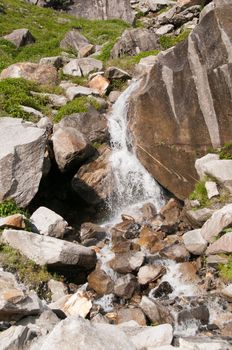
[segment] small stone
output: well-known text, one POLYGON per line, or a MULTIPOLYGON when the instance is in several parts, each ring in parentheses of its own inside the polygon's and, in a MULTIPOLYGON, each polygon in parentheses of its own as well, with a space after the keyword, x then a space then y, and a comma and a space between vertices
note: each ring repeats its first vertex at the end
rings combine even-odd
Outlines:
POLYGON ((31 44, 35 42, 35 39, 31 33, 28 29, 22 28, 24 29, 17 29, 15 30, 11 33, 3 37, 5 40, 9 41, 15 45, 17 49, 18 48, 31 44))
POLYGON ((187 250, 191 253, 195 255, 202 255, 206 249, 207 247, 207 241, 202 237, 201 233, 201 229, 197 229, 195 230, 189 231, 184 234, 183 237, 184 244, 187 250))
POLYGON ((52 302, 56 302, 57 301, 63 297, 68 294, 68 290, 64 283, 56 280, 51 279, 51 280, 48 281, 48 288, 50 289, 51 293, 51 300, 52 302))
POLYGON ((23 229, 25 228, 24 217, 22 214, 16 214, 1 218, 0 219, 0 228, 4 228, 6 227, 18 229, 23 229))
POLYGON ((88 82, 89 87, 95 91, 99 91, 98 92, 100 96, 104 96, 107 91, 108 88, 110 84, 109 80, 102 76, 102 75, 98 75, 96 76, 90 80, 89 84, 88 82))
POLYGON ((173 320, 167 307, 162 306, 162 305, 157 303, 153 300, 149 298, 146 296, 142 296, 141 302, 140 302, 139 306, 143 311, 153 324, 172 323, 173 323, 173 320))
POLYGON ((165 269, 163 266, 159 265, 145 265, 140 268, 138 272, 138 282, 143 285, 152 282, 156 280, 160 277, 165 273, 165 269))
POLYGON ((74 98, 76 98, 82 96, 87 96, 99 94, 99 91, 96 89, 89 88, 81 86, 70 86, 66 91, 66 95, 71 102, 74 98))
POLYGON ((91 55, 91 54, 95 52, 95 46, 91 44, 89 44, 84 46, 83 46, 79 49, 78 56, 81 58, 87 57, 91 55))
POLYGON ((130 299, 132 296, 135 290, 138 286, 137 280, 135 276, 131 274, 128 274, 124 276, 117 279, 115 283, 114 289, 114 293, 118 296, 125 299, 130 299))
POLYGON ((115 103, 121 94, 121 92, 119 91, 111 91, 108 97, 109 100, 111 104, 115 103))
POLYGON ((23 111, 31 115, 32 115, 38 119, 36 120, 43 118, 44 116, 41 112, 31 107, 20 105, 22 106, 20 106, 23 111))
POLYGON ((126 322, 133 320, 137 322, 140 326, 146 326, 146 319, 144 314, 140 308, 128 308, 126 309, 120 309, 117 313, 117 324, 123 323, 126 322))
POLYGON ((106 294, 110 294, 113 290, 113 282, 111 278, 106 274, 106 272, 98 268, 97 267, 94 271, 89 274, 88 278, 88 282, 89 288, 93 289, 97 294, 102 296, 106 294))
POLYGON ((225 234, 220 238, 213 243, 209 245, 209 246, 206 251, 206 255, 215 254, 228 253, 232 253, 232 232, 229 232, 225 234))
POLYGON ((221 294, 228 302, 232 302, 232 284, 229 284, 226 288, 222 289, 221 294))
POLYGON ((160 27, 160 28, 155 31, 155 34, 159 36, 165 35, 173 31, 174 29, 174 25, 172 24, 166 24, 168 25, 164 25, 160 27))
POLYGON ((106 78, 110 80, 117 80, 115 79, 124 80, 131 79, 131 75, 127 72, 119 68, 115 67, 108 67, 105 73, 106 78))
POLYGON ((115 258, 111 260, 109 264, 111 268, 119 273, 126 274, 126 273, 130 273, 139 269, 139 268, 143 263, 145 257, 144 253, 140 252, 127 252, 129 253, 116 254, 115 258))
POLYGON ((215 182, 211 181, 206 181, 205 184, 205 186, 207 193, 208 198, 210 199, 216 196, 219 196, 219 192, 217 188, 217 184, 215 182))
POLYGON ((165 281, 163 282, 161 282, 159 286, 153 291, 152 295, 156 298, 158 298, 165 297, 173 292, 173 288, 172 287, 169 283, 170 282, 165 281))

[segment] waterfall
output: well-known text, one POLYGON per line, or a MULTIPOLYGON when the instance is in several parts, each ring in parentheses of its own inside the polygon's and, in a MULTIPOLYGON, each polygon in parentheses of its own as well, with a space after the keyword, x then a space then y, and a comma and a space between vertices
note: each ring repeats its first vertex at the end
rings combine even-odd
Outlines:
POLYGON ((116 194, 109 199, 109 207, 114 216, 118 216, 122 213, 132 214, 145 203, 148 202, 153 203, 158 211, 164 203, 162 196, 162 192, 161 188, 139 161, 134 150, 131 136, 128 130, 128 118, 127 120, 129 98, 134 91, 139 87, 140 81, 133 81, 129 87, 122 93, 114 105, 108 123, 112 152, 109 163, 112 171, 116 189, 116 194))

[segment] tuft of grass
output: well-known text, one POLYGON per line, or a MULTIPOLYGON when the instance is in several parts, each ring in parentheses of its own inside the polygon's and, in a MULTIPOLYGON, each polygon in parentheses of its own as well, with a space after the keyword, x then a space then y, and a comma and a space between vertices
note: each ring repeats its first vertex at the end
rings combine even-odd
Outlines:
POLYGON ((93 45, 102 45, 108 41, 111 46, 125 29, 131 26, 121 20, 89 20, 81 18, 79 19, 61 12, 58 12, 53 9, 40 7, 30 4, 26 1, 16 0, 1 0, 1 4, 4 10, 1 14, 0 38, 16 29, 23 28, 28 28, 36 40, 36 42, 21 48, 17 49, 10 43, 5 40, 1 39, 0 44, 0 71, 11 64, 22 61, 28 61, 37 62, 41 57, 54 56, 61 54, 62 50, 59 46, 60 42, 64 37, 67 32, 75 28, 79 28, 81 32, 93 45), (62 19, 64 23, 60 24, 62 19))
POLYGON ((19 207, 17 205, 13 200, 7 200, 1 203, 0 204, 0 217, 6 217, 15 214, 22 214, 26 217, 29 217, 29 213, 26 210, 19 207))
POLYGON ((31 94, 31 90, 35 91, 40 92, 39 87, 34 83, 21 78, 15 79, 11 78, 0 81, 0 111, 3 116, 4 113, 9 114, 13 117, 23 118, 24 120, 35 121, 33 117, 29 114, 23 111, 20 105, 23 105, 34 108, 39 111, 43 111, 47 102, 46 98, 38 96, 34 96, 31 94))
POLYGON ((32 261, 28 259, 17 251, 8 245, 0 242, 0 266, 5 270, 16 274, 21 282, 28 286, 36 291, 39 297, 47 299, 49 296, 48 290, 46 284, 51 279, 61 280, 63 278, 56 275, 52 274, 48 272, 46 266, 40 266, 36 264, 32 261))
POLYGON ((69 102, 64 106, 62 106, 54 118, 54 122, 58 123, 63 117, 76 113, 87 112, 89 107, 91 106, 98 110, 99 110, 101 106, 100 105, 96 100, 96 99, 89 97, 83 96, 81 97, 75 98, 75 99, 69 102))
POLYGON ((232 280, 232 261, 230 261, 226 264, 220 264, 219 267, 219 275, 224 281, 231 282, 232 280))
POLYGON ((208 180, 206 179, 203 180, 196 183, 194 191, 190 194, 189 199, 192 200, 198 200, 200 203, 201 207, 207 207, 210 203, 207 195, 207 191, 205 187, 205 182, 208 180))
POLYGON ((112 66, 116 66, 120 68, 129 72, 129 73, 133 73, 135 66, 135 65, 139 63, 141 59, 146 57, 159 54, 160 51, 158 50, 150 50, 152 51, 141 52, 138 54, 134 56, 125 56, 121 58, 112 59, 107 62, 107 67, 112 66))
POLYGON ((219 155, 220 159, 224 159, 231 160, 232 158, 232 142, 228 142, 230 143, 227 143, 223 146, 219 152, 219 155))
POLYGON ((160 43, 162 47, 164 50, 168 49, 185 40, 188 36, 190 32, 190 30, 186 30, 184 31, 183 31, 177 36, 164 35, 160 37, 160 43))

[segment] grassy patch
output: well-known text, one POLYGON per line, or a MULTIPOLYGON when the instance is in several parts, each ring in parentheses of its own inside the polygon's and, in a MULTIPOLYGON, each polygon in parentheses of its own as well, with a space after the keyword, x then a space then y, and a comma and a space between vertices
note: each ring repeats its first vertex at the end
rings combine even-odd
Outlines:
POLYGON ((205 182, 208 180, 206 179, 203 180, 196 183, 194 191, 190 194, 190 200, 198 200, 200 203, 201 207, 207 207, 210 203, 207 195, 207 191, 205 187, 205 182))
POLYGON ((30 92, 31 90, 39 92, 41 91, 39 87, 34 83, 20 78, 16 79, 9 78, 4 80, 0 81, 0 111, 3 116, 4 113, 9 114, 13 117, 17 117, 22 118, 25 120, 35 121, 34 120, 33 116, 23 111, 20 105, 24 105, 35 109, 42 112, 45 108, 48 99, 38 96, 33 96, 30 92))
POLYGON ((53 278, 54 279, 62 279, 55 275, 48 272, 46 266, 40 266, 36 264, 19 253, 18 251, 3 243, 0 243, 0 266, 2 266, 4 270, 14 273, 16 273, 20 281, 27 285, 31 288, 35 290, 41 298, 47 299, 49 296, 48 290, 46 285, 49 280, 53 278))
POLYGON ((47 8, 43 8, 30 4, 23 0, 1 0, 0 4, 4 7, 4 11, 1 15, 0 37, 5 35, 16 29, 23 28, 28 28, 36 39, 34 43, 16 50, 13 45, 3 40, 0 41, 0 70, 8 66, 13 63, 23 61, 28 61, 37 62, 40 58, 48 56, 55 56, 60 54, 62 50, 59 46, 60 42, 68 31, 74 28, 80 28, 81 32, 92 44, 101 45, 107 42, 112 45, 125 29, 131 26, 120 20, 96 20, 78 19, 72 16, 47 8))
POLYGON ((225 144, 221 149, 219 152, 219 155, 220 159, 224 159, 231 160, 232 158, 232 142, 225 144))
POLYGON ((232 261, 231 261, 226 264, 220 264, 219 267, 219 276, 225 281, 231 282, 232 280, 232 261))
POLYGON ((178 36, 174 36, 164 35, 160 37, 160 43, 163 49, 165 50, 172 47, 181 42, 185 40, 188 36, 190 32, 190 30, 184 30, 186 31, 182 31, 178 36))
POLYGON ((54 118, 54 122, 58 122, 64 117, 72 114, 75 113, 87 112, 90 105, 94 107, 96 110, 100 109, 100 104, 93 98, 91 98, 83 96, 75 99, 72 101, 68 102, 65 106, 61 107, 59 111, 54 118))
POLYGON ((15 214, 22 214, 26 216, 27 217, 29 216, 28 212, 25 209, 19 208, 13 200, 7 200, 1 203, 0 204, 0 217, 6 217, 15 214))
POLYGON ((159 53, 159 50, 151 50, 153 51, 140 52, 138 55, 134 56, 127 56, 120 58, 112 59, 107 62, 107 67, 111 66, 115 66, 125 70, 129 72, 129 73, 133 73, 135 66, 135 65, 139 63, 141 59, 149 56, 156 55, 159 53))

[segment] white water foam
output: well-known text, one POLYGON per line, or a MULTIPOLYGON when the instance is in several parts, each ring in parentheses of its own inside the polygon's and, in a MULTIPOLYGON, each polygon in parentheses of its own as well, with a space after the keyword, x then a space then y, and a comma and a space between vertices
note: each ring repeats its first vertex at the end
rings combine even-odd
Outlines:
POLYGON ((128 131, 128 121, 127 117, 128 113, 128 104, 130 96, 139 87, 140 81, 133 81, 129 87, 124 91, 113 106, 111 115, 108 122, 112 151, 110 158, 109 164, 112 170, 114 180, 117 193, 109 199, 109 203, 108 204, 111 212, 114 217, 119 217, 123 212, 131 215, 146 202, 153 203, 158 211, 164 204, 161 188, 139 161, 133 148, 132 140, 128 131))

